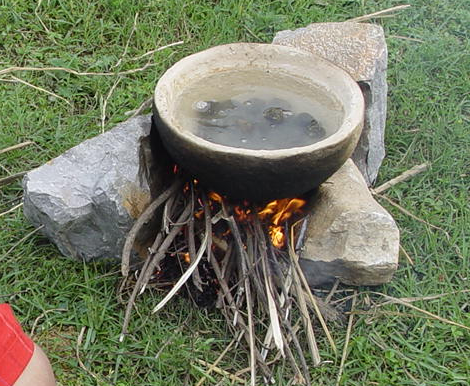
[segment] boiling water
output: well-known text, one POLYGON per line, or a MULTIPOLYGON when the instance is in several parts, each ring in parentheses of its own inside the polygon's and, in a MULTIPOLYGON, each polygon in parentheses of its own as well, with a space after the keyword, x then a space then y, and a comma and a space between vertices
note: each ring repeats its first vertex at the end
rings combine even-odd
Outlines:
POLYGON ((340 104, 320 90, 287 76, 279 76, 273 77, 268 73, 260 71, 231 71, 212 76, 194 84, 186 89, 176 105, 178 123, 185 129, 208 141, 228 146, 252 149, 263 149, 270 150, 306 146, 322 140, 337 131, 341 123, 343 112, 340 104))

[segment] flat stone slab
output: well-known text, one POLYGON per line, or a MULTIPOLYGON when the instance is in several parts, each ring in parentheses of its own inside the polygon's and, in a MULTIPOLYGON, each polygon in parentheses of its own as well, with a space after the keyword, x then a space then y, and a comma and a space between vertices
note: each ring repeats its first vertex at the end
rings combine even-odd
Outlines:
POLYGON ((377 285, 390 281, 398 266, 399 242, 399 230, 391 215, 379 204, 373 198, 360 172, 350 158, 341 169, 320 186, 308 219, 308 224, 305 236, 305 244, 300 255, 300 263, 311 286, 317 286, 328 285, 338 279, 344 284, 353 285, 377 285))
POLYGON ((366 104, 365 123, 362 135, 352 158, 360 170, 369 186, 374 183, 385 154, 384 139, 386 112, 387 85, 386 80, 387 58, 387 49, 383 29, 378 25, 363 23, 341 22, 343 23, 316 23, 293 31, 289 30, 278 32, 273 40, 273 44, 285 45, 302 49, 324 57, 349 73, 359 84, 363 92, 366 104))
POLYGON ((24 190, 24 215, 37 227, 44 225, 42 232, 57 245, 62 254, 80 260, 88 261, 101 258, 120 258, 125 237, 136 219, 150 202, 150 192, 148 184, 139 172, 139 160, 151 127, 151 116, 147 115, 129 119, 107 132, 82 143, 26 175, 23 182, 24 190))

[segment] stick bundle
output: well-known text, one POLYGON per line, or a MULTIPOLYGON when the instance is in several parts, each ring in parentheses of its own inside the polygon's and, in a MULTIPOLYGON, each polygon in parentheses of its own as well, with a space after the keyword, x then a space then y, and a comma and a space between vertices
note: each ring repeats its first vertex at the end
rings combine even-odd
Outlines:
POLYGON ((155 231, 155 238, 139 271, 127 304, 120 340, 124 339, 128 331, 133 308, 137 297, 158 278, 167 283, 171 264, 182 269, 170 280, 172 288, 160 303, 155 306, 153 312, 157 312, 182 288, 186 288, 189 296, 198 304, 215 304, 220 310, 233 334, 245 341, 250 363, 250 385, 256 385, 260 375, 266 383, 274 383, 272 365, 281 358, 286 358, 292 371, 293 379, 299 384, 311 385, 309 366, 318 366, 321 362, 315 337, 313 314, 317 317, 335 351, 334 343, 323 319, 316 299, 308 286, 298 263, 293 244, 293 232, 287 243, 287 251, 275 248, 267 235, 267 224, 258 217, 259 209, 249 205, 239 206, 230 204, 214 193, 206 194, 196 183, 186 182, 182 176, 176 176, 172 185, 153 202, 137 221, 127 238, 122 257, 122 272, 127 277, 132 248, 138 234, 159 208, 163 206, 160 229, 155 231), (308 342, 309 355, 304 354, 303 340, 308 342))

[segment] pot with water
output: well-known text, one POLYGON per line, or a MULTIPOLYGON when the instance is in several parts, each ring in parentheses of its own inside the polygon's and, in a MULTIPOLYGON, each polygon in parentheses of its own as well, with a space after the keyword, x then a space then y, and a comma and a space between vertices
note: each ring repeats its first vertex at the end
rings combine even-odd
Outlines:
POLYGON ((353 152, 362 129, 364 106, 362 94, 358 86, 348 74, 324 59, 305 52, 287 47, 267 44, 237 43, 212 48, 182 59, 166 72, 158 82, 154 98, 154 121, 164 145, 175 160, 207 187, 232 198, 259 201, 298 196, 318 186, 339 168, 353 152))

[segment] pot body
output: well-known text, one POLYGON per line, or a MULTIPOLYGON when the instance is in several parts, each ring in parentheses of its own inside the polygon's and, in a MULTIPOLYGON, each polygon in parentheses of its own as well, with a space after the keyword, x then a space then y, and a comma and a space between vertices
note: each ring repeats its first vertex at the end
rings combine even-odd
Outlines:
POLYGON ((175 161, 210 189, 234 199, 244 199, 260 202, 281 198, 298 196, 318 186, 343 165, 353 152, 362 130, 364 107, 362 92, 354 80, 345 72, 324 59, 309 53, 287 47, 268 44, 236 43, 212 48, 182 59, 166 72, 157 84, 154 100, 154 120, 164 145, 175 161), (335 101, 343 111, 341 123, 335 133, 312 145, 276 150, 252 150, 216 144, 202 139, 180 124, 178 120, 177 101, 189 84, 222 71, 229 71, 240 68, 255 69, 270 74, 275 82, 277 74, 292 77, 335 101))

